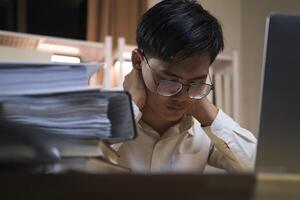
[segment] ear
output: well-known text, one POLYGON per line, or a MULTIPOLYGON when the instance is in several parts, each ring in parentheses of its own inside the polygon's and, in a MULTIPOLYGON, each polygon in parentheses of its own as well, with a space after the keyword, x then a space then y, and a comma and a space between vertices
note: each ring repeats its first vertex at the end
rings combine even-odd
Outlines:
POLYGON ((143 60, 144 60, 143 54, 140 50, 136 48, 136 49, 133 50, 132 53, 131 59, 132 63, 134 69, 139 70, 141 70, 143 60))

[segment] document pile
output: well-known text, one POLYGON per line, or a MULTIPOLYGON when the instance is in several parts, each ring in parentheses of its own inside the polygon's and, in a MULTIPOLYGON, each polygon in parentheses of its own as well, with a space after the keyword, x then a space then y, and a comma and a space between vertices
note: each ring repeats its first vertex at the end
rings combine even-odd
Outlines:
POLYGON ((27 95, 0 96, 0 102, 2 103, 1 114, 9 121, 18 122, 24 124, 28 124, 46 131, 51 131, 52 133, 84 137, 109 137, 110 135, 111 123, 107 116, 108 104, 108 100, 97 90, 79 90, 75 91, 48 93, 41 92, 39 93, 27 95))
POLYGON ((8 165, 18 169, 24 170, 24 166, 30 166, 30 171, 39 172, 41 170, 54 173, 75 170, 96 173, 129 171, 116 164, 117 154, 108 144, 115 143, 134 138, 136 134, 130 97, 127 93, 120 91, 103 91, 98 88, 91 88, 87 86, 88 80, 92 73, 98 69, 97 64, 57 64, 35 63, 0 63, 0 162, 0 169, 8 165))
POLYGON ((27 124, 59 134, 77 135, 82 137, 99 136, 110 137, 110 122, 107 116, 108 100, 102 97, 100 92, 96 90, 89 90, 85 87, 87 84, 89 75, 87 72, 87 67, 96 67, 93 65, 78 65, 36 64, 3 64, 0 68, 0 101, 2 105, 1 113, 7 120, 27 124))
POLYGON ((0 70, 0 90, 2 95, 38 92, 51 90, 55 91, 61 89, 66 89, 70 88, 86 86, 87 84, 89 74, 88 73, 87 68, 92 68, 97 69, 97 66, 91 64, 89 65, 83 65, 79 64, 73 65, 59 64, 53 64, 21 63, 1 63, 0 70))

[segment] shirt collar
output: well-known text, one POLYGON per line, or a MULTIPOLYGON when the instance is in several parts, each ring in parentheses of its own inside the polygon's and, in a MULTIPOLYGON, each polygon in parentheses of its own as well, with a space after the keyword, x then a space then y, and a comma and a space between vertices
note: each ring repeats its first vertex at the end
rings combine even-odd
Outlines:
POLYGON ((193 135, 194 135, 194 132, 193 131, 189 131, 192 127, 194 125, 194 121, 192 116, 188 115, 187 115, 181 120, 180 125, 180 131, 183 132, 188 130, 188 134, 193 135))
POLYGON ((171 127, 160 137, 160 135, 150 126, 141 120, 139 121, 138 126, 140 128, 146 133, 157 138, 166 138, 171 136, 178 135, 184 132, 187 132, 189 135, 194 136, 194 132, 190 130, 194 124, 194 121, 192 116, 186 115, 176 124, 171 127), (188 131, 189 130, 191 131, 188 131))

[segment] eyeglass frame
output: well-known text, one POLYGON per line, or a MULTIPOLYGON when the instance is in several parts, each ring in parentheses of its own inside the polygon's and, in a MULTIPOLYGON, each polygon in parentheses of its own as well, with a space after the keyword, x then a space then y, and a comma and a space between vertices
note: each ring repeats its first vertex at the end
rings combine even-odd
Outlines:
MULTIPOLYGON (((188 92, 191 86, 192 85, 207 85, 211 87, 208 93, 203 96, 200 98, 196 98, 192 97, 189 95, 190 98, 199 100, 204 98, 209 95, 210 92, 214 90, 214 85, 211 78, 210 73, 208 73, 209 79, 211 84, 203 83, 193 83, 185 84, 178 81, 169 81, 172 82, 180 83, 181 87, 175 94, 169 95, 169 96, 174 96, 181 92, 182 91, 184 86, 187 86, 188 88, 187 90, 188 92)), ((157 74, 151 67, 145 54, 143 54, 143 58, 144 57, 147 64, 152 74, 154 74, 153 73, 157 74)), ((156 78, 152 75, 152 77, 157 87, 158 87, 161 81, 167 81, 169 80, 156 80, 156 78)), ((163 96, 168 96, 168 95, 163 95, 157 92, 159 94, 163 96)), ((157 91, 157 88, 156 89, 157 91)))

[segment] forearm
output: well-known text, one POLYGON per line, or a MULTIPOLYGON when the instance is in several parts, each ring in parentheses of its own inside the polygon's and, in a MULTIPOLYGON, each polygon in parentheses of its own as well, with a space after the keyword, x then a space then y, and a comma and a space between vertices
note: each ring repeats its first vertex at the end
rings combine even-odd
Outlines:
POLYGON ((233 120, 214 105, 206 98, 200 100, 194 105, 191 113, 200 123, 206 133, 210 138, 214 146, 214 150, 210 156, 209 162, 213 165, 219 167, 226 169, 228 171, 241 171, 248 170, 252 168, 256 150, 256 138, 248 131, 242 128, 233 120))
POLYGON ((247 130, 241 127, 232 119, 220 110, 214 122, 208 127, 204 128, 204 130, 211 139, 215 149, 210 156, 209 163, 215 166, 223 168, 229 171, 239 172, 242 171, 248 171, 253 169, 255 159, 256 151, 256 145, 257 141, 253 134, 247 130))

